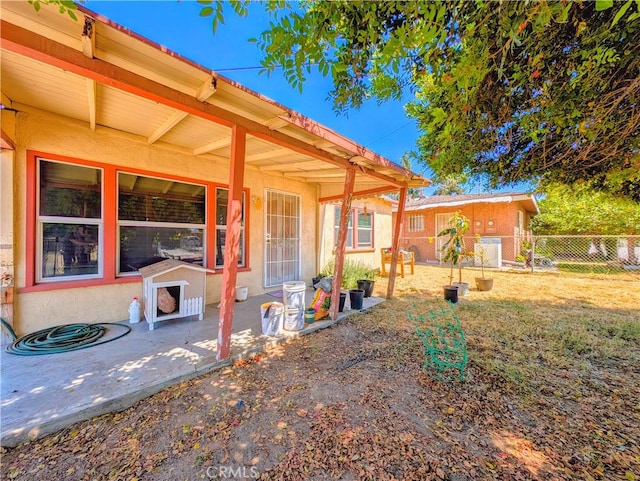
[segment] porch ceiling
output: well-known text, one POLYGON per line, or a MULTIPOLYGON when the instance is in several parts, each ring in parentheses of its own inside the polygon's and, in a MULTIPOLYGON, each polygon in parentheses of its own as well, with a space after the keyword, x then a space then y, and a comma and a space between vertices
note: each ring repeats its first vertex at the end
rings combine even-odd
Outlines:
POLYGON ((38 109, 84 122, 92 129, 108 128, 136 135, 141 142, 166 146, 211 161, 212 165, 230 160, 231 126, 237 124, 247 128, 246 160, 248 168, 301 181, 319 184, 321 198, 342 193, 347 168, 354 167, 356 171, 355 191, 361 193, 391 191, 403 187, 428 185, 429 181, 267 98, 198 65, 82 7, 77 23, 61 13, 54 7, 43 5, 38 13, 27 1, 1 3, 1 88, 3 106, 18 110, 38 109))

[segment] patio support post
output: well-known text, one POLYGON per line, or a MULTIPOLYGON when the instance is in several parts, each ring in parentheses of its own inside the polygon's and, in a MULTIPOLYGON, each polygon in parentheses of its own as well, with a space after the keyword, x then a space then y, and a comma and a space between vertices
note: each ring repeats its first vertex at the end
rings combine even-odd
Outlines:
POLYGON ((333 279, 330 310, 330 318, 333 320, 337 319, 339 312, 339 302, 343 269, 348 227, 348 221, 350 214, 352 197, 355 181, 355 167, 350 167, 346 172, 344 192, 342 200, 337 243, 335 255, 334 274, 333 279))
POLYGON ((393 296, 397 267, 397 263, 399 252, 399 240, 403 225, 403 224, 407 191, 407 187, 402 187, 400 191, 396 221, 394 228, 392 243, 392 251, 391 262, 389 272, 389 279, 387 293, 387 298, 391 299, 393 296))
POLYGON ((229 358, 235 299, 235 295, 241 227, 242 205, 242 196, 246 140, 246 128, 234 124, 232 128, 232 136, 230 160, 229 185, 227 212, 227 224, 225 241, 221 299, 220 307, 217 349, 216 357, 218 361, 229 358))

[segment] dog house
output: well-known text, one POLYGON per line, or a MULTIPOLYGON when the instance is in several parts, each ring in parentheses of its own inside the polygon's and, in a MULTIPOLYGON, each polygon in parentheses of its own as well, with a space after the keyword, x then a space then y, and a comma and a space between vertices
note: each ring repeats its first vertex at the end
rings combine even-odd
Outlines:
POLYGON ((206 273, 214 271, 193 264, 172 259, 168 259, 138 269, 143 278, 143 301, 144 315, 150 330, 154 330, 154 324, 161 321, 198 315, 199 320, 203 319, 205 300, 206 273))

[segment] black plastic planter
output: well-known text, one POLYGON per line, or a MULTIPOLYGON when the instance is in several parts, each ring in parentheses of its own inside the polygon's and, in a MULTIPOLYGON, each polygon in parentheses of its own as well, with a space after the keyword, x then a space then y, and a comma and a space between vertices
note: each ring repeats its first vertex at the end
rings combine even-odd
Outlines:
POLYGON ((454 304, 458 302, 458 287, 456 286, 444 286, 444 299, 454 304))
POLYGON ((374 281, 373 280, 361 279, 363 280, 358 280, 357 283, 358 289, 360 289, 364 290, 364 297, 371 297, 374 285, 374 281))
POLYGON ((350 306, 352 310, 358 310, 362 309, 364 296, 364 290, 360 289, 349 289, 350 301, 350 306))
POLYGON ((346 300, 347 293, 345 292, 340 292, 339 305, 339 312, 343 312, 346 300))

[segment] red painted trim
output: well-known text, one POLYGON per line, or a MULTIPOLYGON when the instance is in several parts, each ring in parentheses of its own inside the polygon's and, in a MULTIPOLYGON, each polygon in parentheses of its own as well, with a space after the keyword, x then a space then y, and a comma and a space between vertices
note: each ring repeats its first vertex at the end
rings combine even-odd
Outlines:
POLYGON ((41 292, 58 290, 75 288, 94 287, 98 286, 117 285, 136 282, 141 282, 142 278, 138 275, 134 276, 129 276, 106 280, 102 279, 81 280, 73 281, 59 281, 43 283, 25 287, 18 289, 18 292, 23 293, 41 292))
POLYGON ((118 239, 117 220, 117 202, 118 198, 117 175, 117 170, 113 165, 103 169, 103 203, 102 207, 103 225, 103 278, 108 281, 116 279, 116 264, 118 239))
MULTIPOLYGON (((27 150, 26 178, 27 182, 26 189, 25 269, 25 286, 18 292, 33 292, 133 282, 139 282, 142 278, 138 275, 117 276, 116 254, 118 243, 117 200, 118 196, 117 174, 122 172, 206 186, 207 192, 206 236, 207 240, 207 266, 215 271, 215 191, 217 187, 228 188, 227 185, 180 176, 94 161, 34 150, 27 150), (37 158, 99 168, 103 171, 103 244, 102 248, 103 268, 103 276, 98 279, 92 279, 72 281, 57 280, 48 282, 36 283, 35 263, 37 248, 36 244, 37 206, 37 158)), ((236 269, 240 272, 251 271, 249 260, 249 233, 248 228, 249 192, 246 188, 245 235, 245 267, 236 269)), ((218 269, 216 274, 221 274, 222 270, 218 269)))
POLYGON ((227 359, 230 354, 231 337, 233 320, 238 263, 238 252, 241 230, 242 200, 247 130, 240 126, 233 126, 232 131, 232 138, 230 158, 229 189, 227 212, 227 225, 225 245, 223 274, 221 299, 219 317, 218 341, 216 357, 218 361, 227 359))
POLYGON ((26 174, 26 196, 25 203, 26 207, 25 254, 25 266, 26 270, 25 275, 25 284, 27 287, 35 285, 35 264, 36 252, 35 245, 36 235, 35 231, 36 221, 36 210, 37 198, 36 193, 37 183, 37 160, 36 162, 37 153, 32 151, 27 151, 26 174))
MULTIPOLYGON (((20 288, 16 292, 23 293, 42 292, 74 288, 93 287, 133 283, 142 281, 141 275, 127 275, 108 280, 98 279, 67 281, 59 281, 43 283, 20 288)), ((222 275, 223 271, 219 270, 215 272, 206 272, 206 276, 213 275, 222 275)), ((251 272, 252 268, 242 268, 238 267, 238 272, 251 272)))
MULTIPOLYGON (((351 205, 353 189, 355 182, 355 167, 347 170, 346 174, 344 191, 341 209, 337 244, 336 248, 334 272, 334 280, 332 286, 332 298, 335 300, 339 299, 342 281, 342 275, 346 246, 348 226, 348 218, 351 213, 351 205)), ((339 311, 339 302, 332 302, 330 308, 330 318, 333 320, 337 319, 339 311)))

